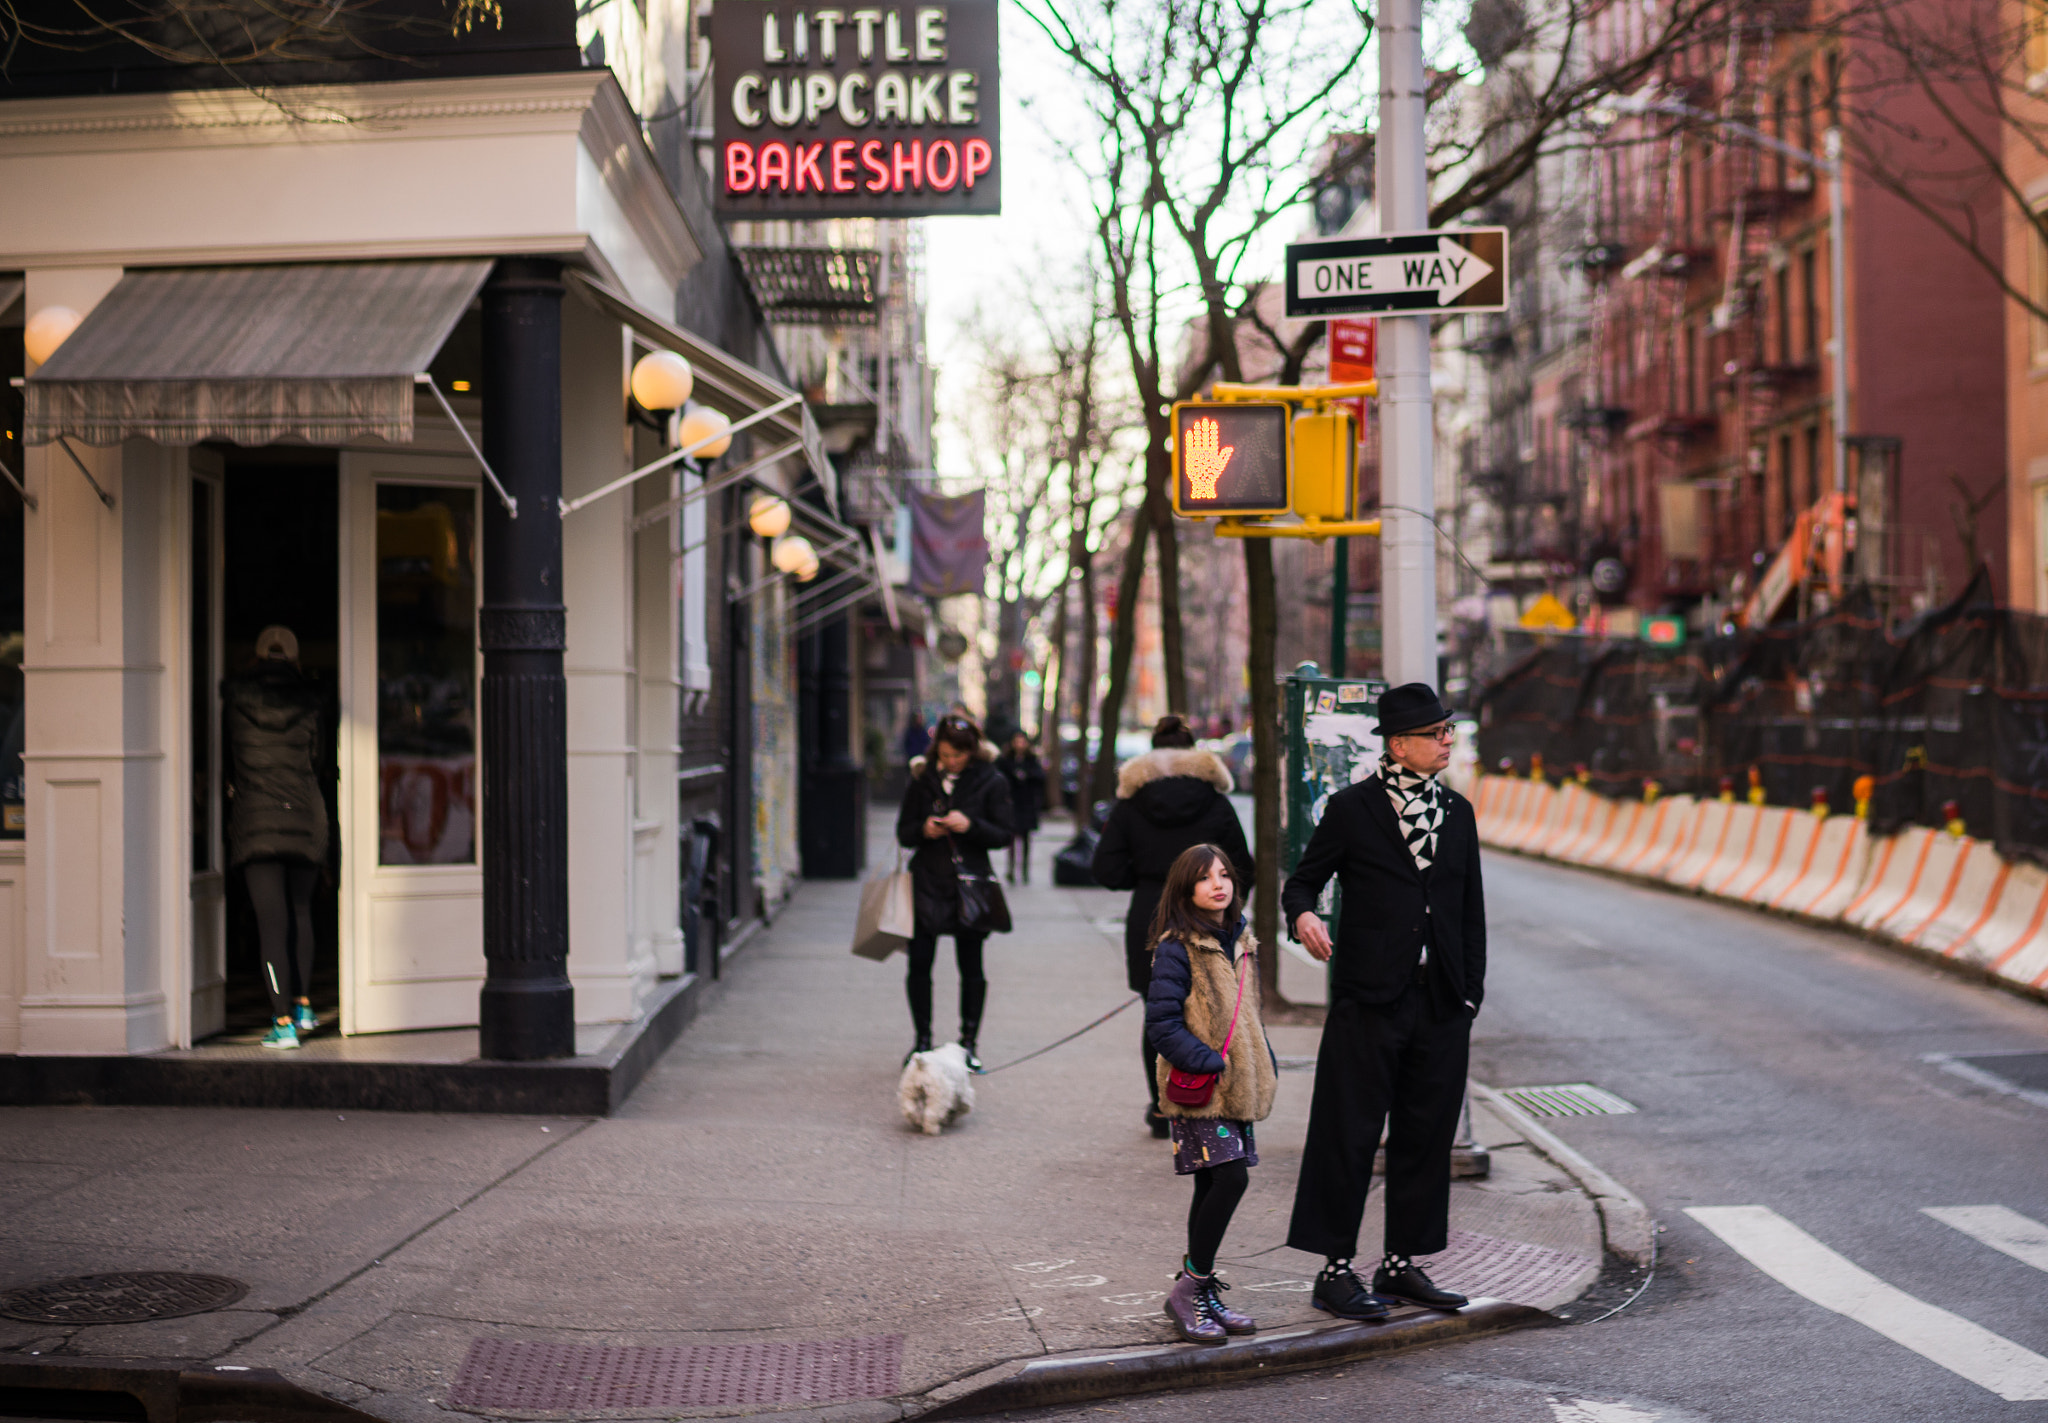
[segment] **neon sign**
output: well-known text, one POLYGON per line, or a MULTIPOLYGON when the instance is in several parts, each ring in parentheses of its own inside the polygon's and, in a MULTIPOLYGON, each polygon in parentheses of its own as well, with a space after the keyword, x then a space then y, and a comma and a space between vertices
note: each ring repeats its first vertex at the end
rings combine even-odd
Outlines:
POLYGON ((711 28, 716 86, 717 210, 721 216, 908 216, 1001 211, 996 0, 945 0, 941 3, 845 8, 734 0, 712 8, 711 28))

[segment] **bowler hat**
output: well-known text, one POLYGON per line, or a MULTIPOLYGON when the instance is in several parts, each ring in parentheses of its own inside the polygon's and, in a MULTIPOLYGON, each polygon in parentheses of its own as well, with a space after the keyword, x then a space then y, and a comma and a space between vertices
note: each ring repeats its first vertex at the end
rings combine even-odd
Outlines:
POLYGON ((1441 703, 1434 689, 1425 683, 1418 682, 1403 685, 1382 693, 1377 704, 1381 719, 1375 731, 1384 738, 1450 720, 1451 714, 1441 703))

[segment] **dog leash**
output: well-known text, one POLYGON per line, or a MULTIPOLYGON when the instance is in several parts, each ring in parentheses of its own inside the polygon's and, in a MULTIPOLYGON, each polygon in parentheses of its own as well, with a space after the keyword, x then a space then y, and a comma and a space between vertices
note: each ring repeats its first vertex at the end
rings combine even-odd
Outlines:
POLYGON ((985 1069, 980 1075, 987 1076, 1027 1062, 1072 1041, 1124 1011, 1142 1000, 1143 996, 1134 994, 1131 998, 1072 1033, 1024 1056, 994 1068, 985 1069))

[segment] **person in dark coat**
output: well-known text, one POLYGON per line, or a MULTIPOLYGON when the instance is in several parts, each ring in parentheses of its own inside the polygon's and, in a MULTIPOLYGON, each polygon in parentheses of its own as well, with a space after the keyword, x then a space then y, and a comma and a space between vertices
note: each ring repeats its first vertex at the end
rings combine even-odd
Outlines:
POLYGON ((228 755, 226 839, 229 869, 240 869, 256 918, 263 965, 274 1021, 262 1044, 277 1049, 297 1049, 300 1035, 318 1026, 309 995, 315 945, 311 908, 312 892, 329 847, 329 816, 320 773, 324 696, 299 667, 297 641, 291 630, 273 625, 259 634, 253 668, 223 683, 224 726, 228 755))
POLYGON ((1436 780, 1450 760, 1451 718, 1427 684, 1411 683, 1381 695, 1379 732, 1386 743, 1376 773, 1333 794, 1282 894, 1283 917, 1310 955, 1330 963, 1330 998, 1287 1244, 1327 1259, 1313 1287, 1312 1304, 1341 1318, 1368 1319, 1386 1315, 1390 1299, 1447 1311, 1463 1307, 1465 1297, 1437 1287, 1414 1261, 1447 1248, 1451 1153, 1465 1090, 1471 1024, 1483 1001, 1487 940, 1476 818, 1468 801, 1436 780), (1368 1293, 1351 1268, 1383 1124, 1387 1125, 1384 1255, 1368 1293), (1335 943, 1315 909, 1332 875, 1340 881, 1342 912, 1335 943))
POLYGON ((960 979, 960 1044, 966 1049, 970 1071, 982 1069, 976 1050, 987 990, 981 957, 986 934, 959 928, 959 870, 993 876, 988 851, 1008 845, 1013 835, 1010 786, 994 768, 995 754, 971 719, 950 714, 935 727, 931 757, 914 758, 897 825, 898 844, 915 851, 910 861, 914 898, 914 933, 907 947, 909 964, 906 987, 915 1033, 914 1053, 932 1049, 932 973, 939 935, 953 936, 960 979))
POLYGON ((1012 801, 1012 822, 1015 832, 1009 848, 1007 877, 1011 883, 1029 883, 1029 857, 1030 837, 1039 828, 1047 778, 1045 769, 1036 754, 1030 737, 1021 730, 1011 734, 1008 747, 995 763, 997 770, 1009 784, 1012 801))
MULTIPOLYGON (((1096 880, 1106 888, 1132 891, 1125 922, 1126 979, 1133 992, 1146 993, 1153 975, 1149 931, 1169 870, 1182 852, 1198 844, 1214 844, 1224 851, 1240 886, 1254 883, 1254 863, 1236 811, 1227 798, 1233 784, 1229 771, 1213 753, 1195 749, 1193 734, 1181 716, 1170 714, 1160 719, 1152 733, 1152 750, 1127 762, 1119 772, 1116 800, 1095 851, 1093 869, 1096 880)), ((1147 1037, 1141 1044, 1148 1094, 1146 1121, 1157 1138, 1169 1135, 1167 1119, 1157 1110, 1156 1051, 1147 1037)))

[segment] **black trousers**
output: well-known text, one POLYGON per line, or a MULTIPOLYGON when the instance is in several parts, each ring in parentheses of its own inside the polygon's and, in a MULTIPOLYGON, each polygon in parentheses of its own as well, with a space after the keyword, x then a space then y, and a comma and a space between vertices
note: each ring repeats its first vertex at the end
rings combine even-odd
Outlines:
POLYGON ((1447 1248, 1451 1148, 1457 1131, 1467 1076, 1471 1016, 1461 1005, 1444 1014, 1433 1012, 1429 988, 1416 982, 1391 1004, 1371 1006, 1340 998, 1330 1006, 1321 1042, 1303 1157, 1287 1242, 1292 1248, 1327 1257, 1353 1258, 1383 1124, 1387 1129, 1385 1250, 1402 1255, 1431 1255, 1447 1248))
POLYGON ((318 872, 316 865, 301 861, 257 860, 244 865, 244 880, 257 923, 261 956, 274 1019, 290 1018, 295 998, 309 997, 315 949, 311 902, 318 872))
MULTIPOLYGON (((955 933, 954 938, 960 982, 960 1014, 962 1039, 976 1039, 988 988, 983 971, 983 951, 986 935, 955 933)), ((908 965, 906 991, 916 1033, 921 1038, 930 1033, 933 1009, 932 973, 937 953, 938 934, 919 929, 907 944, 908 965)))

